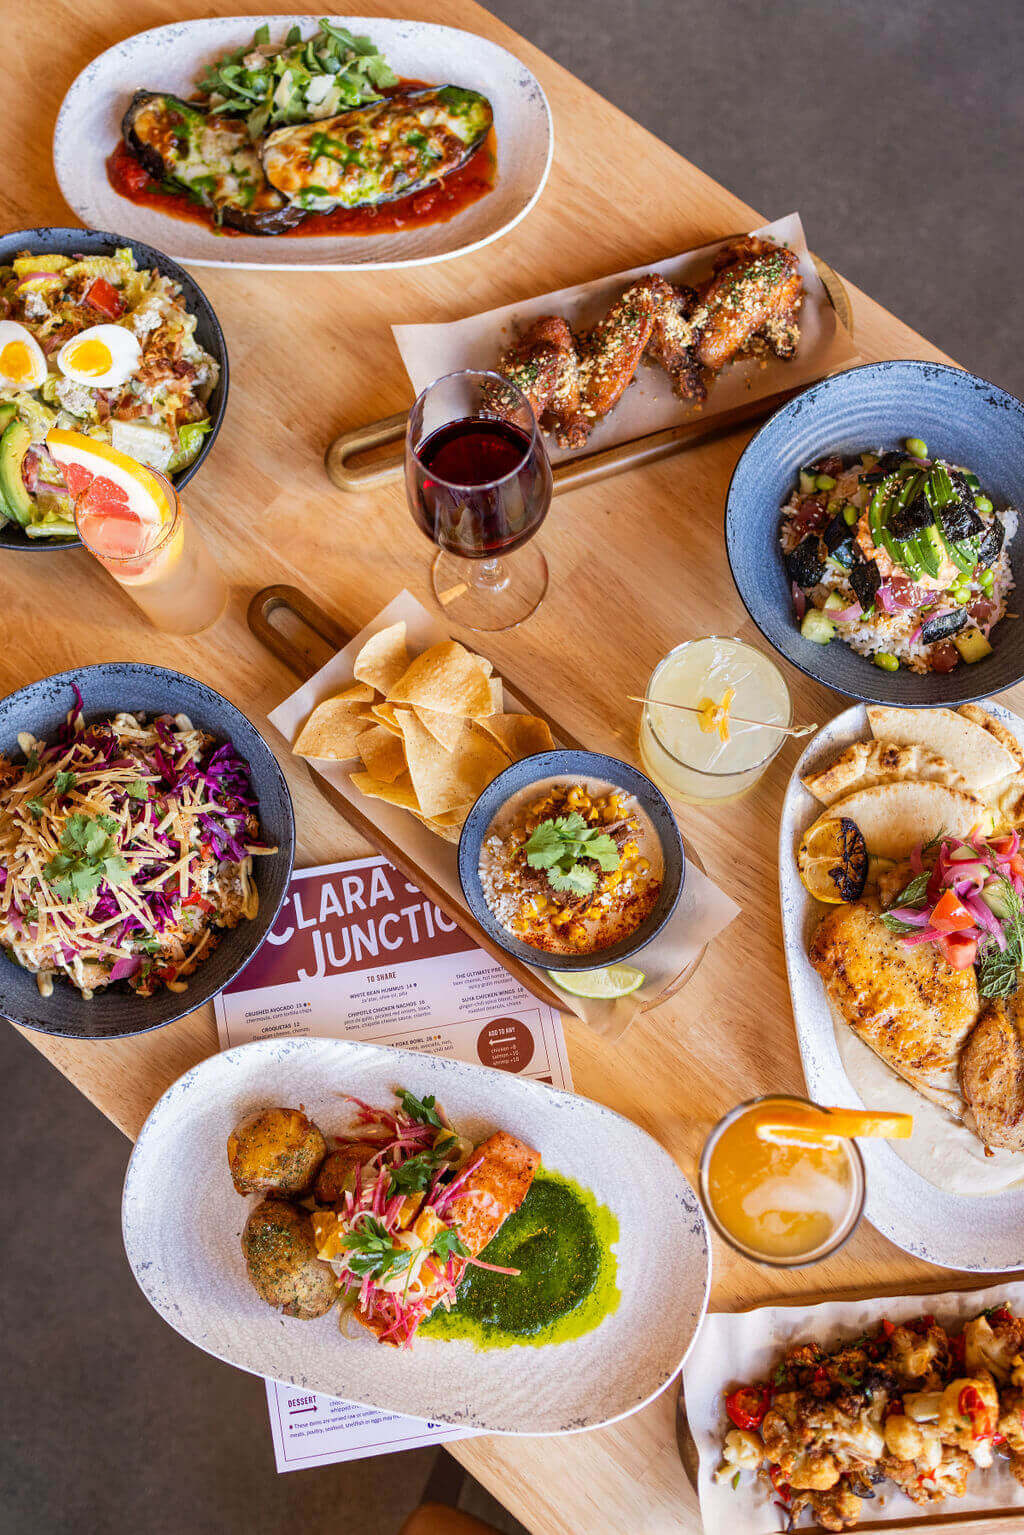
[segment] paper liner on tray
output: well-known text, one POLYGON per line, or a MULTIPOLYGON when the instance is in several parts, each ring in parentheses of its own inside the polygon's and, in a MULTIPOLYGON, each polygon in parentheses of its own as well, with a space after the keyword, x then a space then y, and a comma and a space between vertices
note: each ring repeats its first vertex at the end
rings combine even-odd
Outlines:
MULTIPOLYGON (((801 336, 796 355, 786 363, 774 358, 741 360, 725 368, 710 384, 706 401, 699 407, 674 395, 666 372, 658 366, 642 366, 614 410, 595 428, 583 450, 558 449, 552 436, 546 440, 552 463, 612 447, 694 419, 710 420, 719 413, 787 389, 807 384, 861 360, 849 334, 841 325, 811 259, 799 215, 795 213, 751 232, 789 247, 797 254, 803 281, 803 301, 798 314, 801 336)), ((654 271, 672 282, 695 286, 710 275, 713 255, 728 241, 717 241, 700 249, 448 323, 392 326, 393 333, 411 382, 417 394, 438 377, 459 369, 495 369, 501 352, 536 319, 549 313, 564 317, 575 331, 591 328, 632 280, 654 271)))
MULTIPOLYGON (((739 907, 691 863, 687 867, 683 892, 673 916, 655 940, 634 959, 647 976, 643 988, 627 997, 609 1001, 564 996, 564 1006, 602 1034, 615 1039, 622 1034, 645 1004, 660 995, 698 956, 702 948, 738 915, 739 907)), ((371 622, 313 676, 270 713, 269 718, 290 744, 314 706, 352 683, 354 657, 372 634, 403 619, 406 623, 409 649, 412 655, 451 637, 443 623, 431 615, 407 590, 402 592, 371 622)), ((431 875, 458 906, 463 904, 457 869, 457 847, 442 840, 407 812, 380 800, 367 798, 350 781, 350 771, 359 764, 318 761, 310 765, 407 854, 416 867, 431 875)), ((523 711, 523 706, 506 684, 504 708, 510 712, 523 711)), ((536 975, 557 993, 543 969, 536 969, 536 975)))
MULTIPOLYGON (((940 1325, 957 1327, 987 1307, 1006 1301, 1016 1313, 1024 1312, 1024 1282, 1005 1282, 985 1289, 846 1301, 767 1307, 736 1313, 708 1313, 683 1369, 687 1421, 700 1456, 698 1491, 705 1535, 775 1535, 785 1524, 764 1480, 744 1471, 735 1490, 728 1479, 715 1483, 725 1433, 731 1426, 723 1407, 723 1393, 741 1383, 770 1377, 783 1351, 797 1343, 815 1341, 827 1348, 876 1328, 884 1316, 896 1324, 933 1312, 940 1325)), ((862 1502, 861 1525, 911 1519, 938 1529, 943 1518, 1020 1507, 1019 1523, 1008 1519, 1007 1529, 1024 1529, 1024 1490, 1013 1476, 1006 1461, 997 1456, 992 1467, 971 1472, 966 1496, 917 1506, 889 1481, 877 1483, 875 1499, 862 1502)), ((797 1527, 815 1527, 808 1514, 797 1527)))

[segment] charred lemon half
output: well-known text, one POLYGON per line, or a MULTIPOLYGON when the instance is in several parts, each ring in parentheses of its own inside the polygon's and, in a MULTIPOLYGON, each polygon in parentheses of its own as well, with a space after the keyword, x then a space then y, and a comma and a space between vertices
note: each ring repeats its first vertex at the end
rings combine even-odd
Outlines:
POLYGON ((806 889, 817 900, 833 904, 847 903, 858 899, 864 890, 868 869, 868 855, 864 837, 856 823, 850 818, 823 817, 814 823, 801 842, 797 856, 799 875, 806 889))

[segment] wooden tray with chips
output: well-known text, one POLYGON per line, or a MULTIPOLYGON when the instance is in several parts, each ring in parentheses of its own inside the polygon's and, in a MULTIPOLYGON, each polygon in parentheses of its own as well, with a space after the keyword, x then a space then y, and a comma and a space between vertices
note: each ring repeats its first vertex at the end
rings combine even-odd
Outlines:
MULTIPOLYGON (((305 593, 290 585, 274 585, 257 592, 250 602, 247 617, 251 632, 268 650, 304 680, 314 675, 326 659, 348 644, 352 637, 305 593)), ((357 829, 483 949, 502 964, 534 997, 562 1011, 571 1006, 569 997, 548 987, 534 971, 500 948, 474 918, 468 907, 415 861, 406 849, 306 762, 314 785, 331 806, 357 829)), ((558 745, 576 750, 584 746, 515 685, 508 684, 527 714, 545 722, 558 745)), ((655 996, 639 1002, 637 1011, 648 1012, 677 993, 695 973, 707 950, 703 950, 655 996)), ((687 860, 703 872, 704 864, 684 837, 687 860)), ((457 840, 457 831, 447 840, 457 840)))

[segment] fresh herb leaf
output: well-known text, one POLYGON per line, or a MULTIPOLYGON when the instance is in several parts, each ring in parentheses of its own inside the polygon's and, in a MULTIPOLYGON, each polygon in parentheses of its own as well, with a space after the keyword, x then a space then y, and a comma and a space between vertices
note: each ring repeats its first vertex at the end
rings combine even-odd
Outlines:
POLYGON ((589 825, 577 811, 566 816, 542 821, 534 830, 525 846, 527 861, 531 867, 545 870, 551 888, 581 896, 591 894, 596 887, 597 875, 591 864, 596 863, 602 872, 613 872, 620 864, 620 854, 613 838, 598 826, 589 825))
POLYGON ((447 1129, 436 1110, 436 1100, 434 1095, 428 1095, 421 1101, 410 1091, 403 1088, 398 1088, 396 1094, 405 1113, 415 1121, 441 1129, 447 1129))
POLYGON ((86 901, 105 879, 112 886, 126 883, 129 877, 128 865, 119 854, 110 834, 118 829, 116 821, 106 815, 93 819, 79 812, 68 817, 61 837, 60 850, 43 869, 44 877, 62 901, 86 901))
POLYGON ((732 1489, 736 1490, 739 1484, 741 1474, 739 1470, 737 1470, 732 1477, 730 1484, 732 1489))
POLYGON ((431 1243, 430 1251, 446 1261, 451 1256, 469 1257, 469 1250, 461 1240, 453 1228, 446 1228, 436 1234, 431 1243))
POLYGON ((1024 964, 1024 906, 1011 881, 1004 876, 999 876, 999 892, 1002 911, 1006 913, 1002 925, 1006 946, 1005 950, 1000 950, 993 936, 989 935, 981 942, 979 954, 978 985, 979 994, 988 999, 1009 997, 1015 993, 1020 983, 1021 969, 1024 964))
POLYGON ((126 792, 129 798, 138 801, 144 801, 148 800, 149 794, 149 787, 145 780, 138 778, 130 783, 127 787, 126 792))
POLYGON ((26 807, 36 819, 41 818, 46 808, 43 800, 39 796, 35 796, 26 801, 26 807))
POLYGON ((426 1190, 433 1181, 439 1168, 447 1162, 452 1149, 451 1139, 440 1145, 410 1157, 398 1166, 390 1169, 389 1198, 398 1193, 409 1194, 426 1190))
POLYGON ((133 940, 135 948, 144 952, 152 956, 159 954, 162 946, 159 938, 155 936, 150 936, 146 936, 133 940))
POLYGON ((414 1251, 397 1244, 380 1221, 372 1217, 360 1222, 359 1228, 342 1238, 340 1244, 348 1253, 348 1268, 359 1277, 383 1280, 406 1271, 412 1262, 414 1251))
POLYGON ((913 878, 899 893, 887 911, 882 914, 881 921, 891 930, 901 934, 916 931, 914 925, 906 923, 891 914, 894 909, 909 907, 918 910, 923 909, 927 896, 927 889, 931 876, 931 871, 926 870, 913 878))
POLYGON ((73 771, 63 770, 57 773, 54 780, 54 790, 57 797, 65 794, 77 784, 77 775, 73 771))

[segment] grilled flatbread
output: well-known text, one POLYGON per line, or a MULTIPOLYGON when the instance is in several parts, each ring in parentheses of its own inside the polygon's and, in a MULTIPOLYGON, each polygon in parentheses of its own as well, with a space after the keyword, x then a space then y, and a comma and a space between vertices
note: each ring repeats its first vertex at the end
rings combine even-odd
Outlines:
POLYGON ((971 791, 982 793, 1020 771, 1017 759, 989 730, 963 714, 947 709, 923 709, 903 710, 882 706, 868 706, 867 713, 871 730, 876 739, 907 745, 918 745, 942 756, 960 773, 971 791))
POLYGON ((988 732, 1014 757, 1020 769, 1024 770, 1024 749, 1013 734, 1003 723, 976 704, 968 703, 960 706, 959 713, 988 732))
POLYGON ((885 784, 909 780, 934 782, 949 788, 968 789, 964 778, 947 760, 922 745, 901 745, 890 741, 873 740, 854 742, 825 769, 803 778, 804 786, 822 803, 829 807, 837 800, 855 791, 885 784))
POLYGON ((980 798, 961 789, 949 788, 939 783, 901 781, 858 790, 833 802, 821 820, 850 817, 863 833, 869 854, 896 859, 907 856, 914 847, 928 842, 941 833, 966 838, 975 828, 988 829, 987 809, 980 798))

